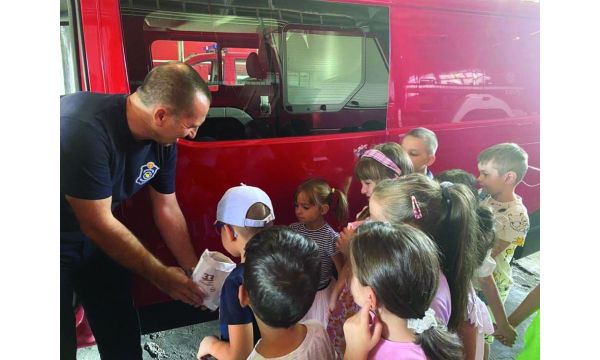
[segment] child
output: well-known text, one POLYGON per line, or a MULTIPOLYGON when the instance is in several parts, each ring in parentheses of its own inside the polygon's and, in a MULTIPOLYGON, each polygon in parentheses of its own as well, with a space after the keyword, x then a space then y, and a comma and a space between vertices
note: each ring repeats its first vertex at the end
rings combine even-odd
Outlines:
POLYGON ((347 219, 348 207, 346 196, 339 190, 330 187, 323 179, 311 178, 301 184, 295 194, 295 214, 299 222, 290 225, 291 229, 303 235, 317 244, 321 258, 319 288, 313 304, 303 320, 313 319, 319 321, 326 329, 329 316, 328 304, 330 296, 335 283, 333 276, 334 265, 338 275, 342 271, 343 261, 343 256, 336 248, 335 244, 339 235, 325 220, 325 215, 331 210, 335 211, 336 218, 341 223, 347 219))
POLYGON ((440 268, 436 246, 423 232, 412 226, 403 224, 395 225, 378 222, 370 222, 360 226, 350 245, 350 255, 352 270, 351 291, 356 302, 362 306, 360 312, 346 321, 344 328, 347 346, 344 359, 372 359, 445 360, 462 359, 461 343, 457 336, 448 332, 444 327, 437 325, 434 312, 430 306, 435 294, 439 279, 440 268))
POLYGON ((317 321, 299 322, 311 306, 318 288, 320 257, 317 244, 301 235, 288 229, 280 227, 272 227, 254 236, 246 245, 246 266, 243 283, 239 291, 240 303, 251 307, 256 317, 262 337, 256 345, 248 359, 295 359, 300 360, 317 359, 334 360, 334 352, 324 328, 317 321))
MULTIPOLYGON (((368 199, 377 183, 385 179, 393 179, 413 172, 413 165, 408 155, 399 144, 392 142, 377 145, 361 154, 359 159, 354 168, 354 173, 361 183, 361 191, 368 199)), ((332 292, 329 302, 329 308, 331 312, 327 329, 335 349, 338 354, 342 355, 345 347, 345 342, 343 334, 343 324, 348 317, 356 313, 359 309, 351 295, 348 281, 350 270, 349 262, 345 261, 342 272, 338 274, 338 280, 332 292)), ((355 228, 368 218, 369 214, 368 205, 356 217, 358 221, 351 223, 342 231, 337 245, 346 258, 349 240, 352 236, 355 228)))
MULTIPOLYGON (((480 205, 477 210, 480 232, 479 240, 476 245, 477 253, 477 265, 476 278, 469 294, 468 317, 459 329, 459 333, 464 345, 465 359, 473 359, 480 360, 488 357, 485 348, 484 335, 489 335, 493 333, 503 341, 513 342, 517 332, 509 323, 492 274, 496 265, 490 254, 493 246, 494 236, 494 217, 489 207, 480 205), (480 283, 484 294, 497 321, 497 328, 495 333, 488 310, 482 300, 476 295, 474 287, 480 288, 480 283)), ((439 174, 434 178, 439 182, 448 181, 458 184, 465 184, 470 190, 477 199, 477 179, 471 174, 461 169, 450 169, 439 174)))
MULTIPOLYGON (((494 214, 496 225, 495 244, 491 254, 497 264, 493 274, 502 302, 506 300, 513 283, 510 262, 517 246, 523 246, 529 226, 529 220, 527 210, 523 204, 521 198, 515 192, 515 188, 522 180, 528 167, 528 154, 515 143, 501 143, 486 149, 480 153, 477 160, 480 174, 478 179, 481 186, 481 204, 491 207, 494 214)), ((494 339, 487 336, 486 341, 490 344, 494 339)))
POLYGON ((240 305, 238 297, 238 289, 243 280, 244 272, 245 253, 244 249, 249 239, 265 227, 270 226, 275 218, 271 200, 265 192, 256 187, 243 185, 228 189, 218 203, 215 225, 217 232, 220 234, 224 249, 234 257, 240 257, 241 261, 225 280, 221 291, 219 313, 221 340, 213 336, 207 336, 201 341, 197 355, 198 359, 208 354, 219 359, 246 359, 251 352, 253 347, 260 337, 260 333, 251 310, 240 305))
MULTIPOLYGON (((370 197, 376 184, 380 181, 386 179, 393 179, 413 172, 414 168, 410 158, 405 150, 399 144, 392 142, 377 145, 372 149, 367 150, 361 154, 359 159, 354 168, 354 173, 361 183, 361 193, 368 198, 370 197)), ((368 206, 357 215, 357 220, 365 220, 368 216, 368 206)))
POLYGON ((435 156, 438 146, 438 142, 437 137, 434 132, 428 129, 420 127, 410 130, 403 138, 401 142, 401 146, 409 155, 414 167, 414 171, 428 176, 428 177, 433 178, 433 173, 427 168, 435 162, 435 156))
POLYGON ((448 288, 441 282, 432 306, 436 313, 448 326, 451 331, 456 331, 467 317, 468 298, 471 291, 471 282, 476 266, 476 244, 478 240, 478 220, 476 210, 476 202, 469 189, 461 184, 444 183, 440 184, 424 175, 415 173, 393 180, 385 180, 378 184, 370 199, 369 206, 372 220, 387 221, 395 224, 407 223, 415 226, 430 236, 439 248, 442 261, 441 269, 444 276, 440 276, 441 280, 447 279, 448 288))

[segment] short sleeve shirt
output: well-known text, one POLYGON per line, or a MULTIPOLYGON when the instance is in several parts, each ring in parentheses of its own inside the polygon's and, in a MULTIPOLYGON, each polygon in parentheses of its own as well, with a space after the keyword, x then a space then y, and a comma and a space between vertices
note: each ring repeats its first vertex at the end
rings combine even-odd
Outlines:
POLYGON ((219 313, 219 321, 221 336, 221 340, 225 341, 229 341, 229 336, 228 325, 236 325, 253 324, 253 341, 254 345, 260 338, 260 332, 253 314, 251 310, 248 306, 242 307, 238 298, 239 286, 243 283, 244 269, 244 264, 238 264, 234 270, 229 274, 224 283, 221 291, 219 313))
POLYGON ((112 209, 116 208, 120 202, 129 198, 146 185, 151 184, 154 189, 165 194, 173 193, 175 189, 176 146, 161 145, 151 140, 136 140, 129 128, 126 115, 127 95, 116 95, 79 92, 61 98, 60 170, 61 180, 61 232, 79 231, 79 225, 65 197, 67 195, 80 199, 97 200, 112 197, 112 209))
POLYGON ((281 357, 271 358, 265 358, 256 350, 256 346, 247 359, 258 360, 310 360, 314 359, 325 360, 331 360, 335 359, 335 353, 327 333, 320 323, 313 320, 305 322, 304 324, 307 328, 307 332, 304 340, 297 348, 290 353, 281 357))
POLYGON ((302 223, 294 223, 290 225, 291 229, 301 234, 307 238, 316 242, 318 246, 321 263, 320 274, 319 289, 325 288, 328 284, 333 274, 333 270, 335 266, 331 258, 339 253, 335 245, 336 241, 339 237, 339 235, 329 224, 325 223, 321 228, 313 230, 309 229, 302 223))
POLYGON ((512 276, 512 271, 510 264, 515 250, 517 246, 524 246, 526 235, 529 229, 529 220, 526 207, 523 205, 521 197, 515 195, 515 200, 508 202, 501 202, 494 200, 490 195, 480 202, 482 204, 488 206, 492 209, 494 215, 496 231, 495 236, 496 241, 501 240, 511 243, 507 248, 495 257, 496 265, 493 275, 501 295, 505 294, 509 290, 513 283, 512 276))

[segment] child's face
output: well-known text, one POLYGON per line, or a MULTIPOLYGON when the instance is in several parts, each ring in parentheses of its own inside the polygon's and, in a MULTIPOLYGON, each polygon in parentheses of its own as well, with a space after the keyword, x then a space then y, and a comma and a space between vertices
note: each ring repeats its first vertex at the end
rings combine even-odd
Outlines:
POLYGON ((481 187, 484 191, 493 196, 498 194, 505 190, 507 185, 506 178, 506 174, 500 175, 498 171, 494 166, 494 162, 490 161, 484 164, 480 163, 478 164, 479 174, 478 180, 481 187))
POLYGON ((388 221, 387 220, 384 215, 383 209, 379 202, 375 198, 371 197, 369 200, 369 204, 370 220, 373 221, 381 221, 383 222, 388 221))
POLYGON ((304 192, 300 192, 296 198, 295 207, 295 214, 299 222, 308 226, 318 223, 322 218, 322 211, 321 206, 316 205, 311 203, 309 198, 304 192))
POLYGON ((361 194, 363 194, 370 198, 376 185, 376 182, 372 180, 366 179, 368 180, 361 180, 361 194))
POLYGON ((401 145, 403 150, 407 152, 413 164, 414 171, 418 173, 425 173, 427 166, 431 165, 435 161, 435 156, 428 153, 424 140, 414 136, 408 135, 402 139, 401 145))

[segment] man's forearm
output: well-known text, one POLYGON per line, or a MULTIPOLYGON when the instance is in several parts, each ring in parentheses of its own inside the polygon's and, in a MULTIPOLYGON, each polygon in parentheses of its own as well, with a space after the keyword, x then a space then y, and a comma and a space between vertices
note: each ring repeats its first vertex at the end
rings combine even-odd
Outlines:
POLYGON ((109 256, 118 263, 154 283, 156 277, 164 270, 164 265, 147 250, 133 234, 120 222, 115 218, 109 218, 102 221, 99 220, 87 225, 81 224, 82 231, 89 237, 109 256))
POLYGON ((187 270, 197 266, 198 258, 191 242, 185 219, 179 207, 180 206, 172 206, 168 210, 162 209, 154 214, 155 222, 167 246, 177 260, 181 267, 187 270))

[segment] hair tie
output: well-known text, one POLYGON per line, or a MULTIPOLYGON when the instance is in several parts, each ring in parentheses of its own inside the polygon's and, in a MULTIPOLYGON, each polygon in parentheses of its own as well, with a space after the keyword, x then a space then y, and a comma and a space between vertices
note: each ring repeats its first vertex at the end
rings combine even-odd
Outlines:
POLYGON ((402 172, 400 168, 391 160, 384 154, 380 151, 376 149, 368 149, 361 155, 361 159, 363 157, 371 158, 393 171, 397 177, 401 176, 402 172))
POLYGON ((420 334, 429 329, 436 326, 437 322, 435 318, 435 312, 433 309, 429 308, 425 313, 422 318, 415 318, 407 320, 407 327, 415 331, 415 333, 420 334))
POLYGON ((411 195, 411 199, 413 215, 416 220, 417 218, 417 220, 422 218, 422 213, 420 207, 416 198, 414 195, 411 195))
POLYGON ((455 185, 451 182, 447 181, 444 181, 440 183, 440 184, 442 191, 442 199, 445 203, 447 208, 447 215, 446 219, 449 220, 451 211, 451 198, 449 192, 449 188, 455 185))
POLYGON ((448 188, 454 185, 452 182, 446 181, 444 181, 440 183, 440 184, 442 191, 442 198, 446 203, 449 207, 451 204, 451 200, 448 188))
POLYGON ((335 196, 335 187, 334 189, 332 186, 331 191, 329 194, 329 200, 328 202, 332 210, 337 208, 339 198, 335 196))

